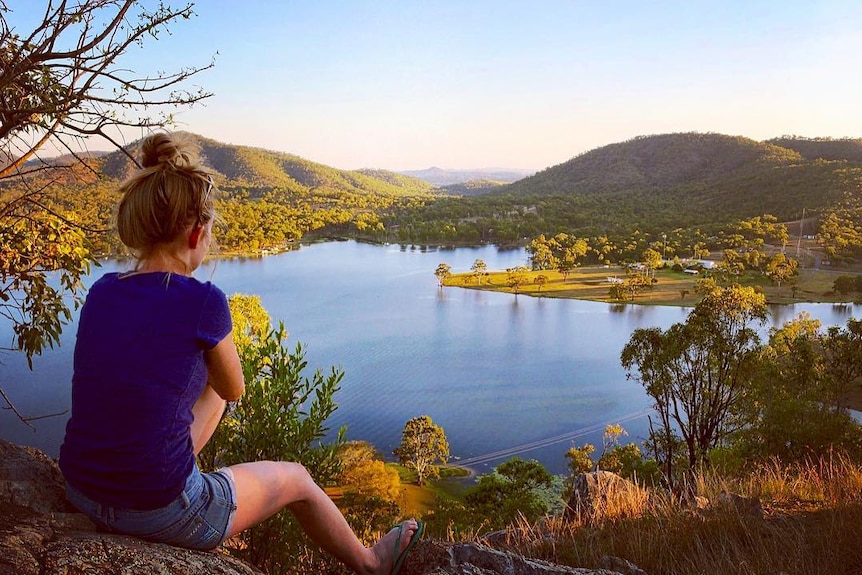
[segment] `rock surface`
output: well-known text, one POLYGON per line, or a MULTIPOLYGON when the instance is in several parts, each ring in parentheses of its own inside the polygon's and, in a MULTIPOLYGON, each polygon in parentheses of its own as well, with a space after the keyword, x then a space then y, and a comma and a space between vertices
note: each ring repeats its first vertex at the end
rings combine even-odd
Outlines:
MULTIPOLYGON (((261 575, 260 570, 220 552, 200 552, 147 542, 131 537, 99 533, 85 516, 74 511, 65 500, 62 476, 55 462, 37 450, 18 446, 0 440, 0 575, 76 575, 85 573, 123 575, 261 575)), ((619 571, 604 569, 583 569, 560 566, 526 558, 473 543, 452 544, 425 539, 411 553, 401 571, 401 575, 616 575, 619 571)))
POLYGON ((575 477, 572 493, 568 502, 564 517, 568 519, 579 518, 586 522, 617 516, 636 513, 637 502, 646 498, 645 492, 634 483, 611 472, 601 470, 582 474, 575 477))

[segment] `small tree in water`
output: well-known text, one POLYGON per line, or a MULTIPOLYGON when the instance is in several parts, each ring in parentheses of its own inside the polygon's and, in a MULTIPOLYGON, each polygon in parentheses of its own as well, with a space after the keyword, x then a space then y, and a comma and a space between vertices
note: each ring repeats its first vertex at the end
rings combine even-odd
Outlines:
POLYGON ((437 267, 435 271, 435 276, 437 277, 438 281, 440 287, 443 287, 445 281, 452 275, 451 270, 451 265, 444 263, 440 263, 437 267))

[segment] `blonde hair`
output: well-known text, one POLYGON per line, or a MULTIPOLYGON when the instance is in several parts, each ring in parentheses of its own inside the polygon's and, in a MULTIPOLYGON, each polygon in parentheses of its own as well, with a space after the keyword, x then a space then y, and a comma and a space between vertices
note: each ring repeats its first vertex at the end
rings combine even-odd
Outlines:
POLYGON ((203 167, 197 156, 197 148, 189 141, 175 134, 157 133, 143 140, 141 148, 142 168, 119 188, 123 195, 117 213, 117 227, 121 241, 129 248, 138 260, 146 259, 158 246, 172 243, 191 226, 197 224, 206 225, 215 218, 213 196, 215 192, 211 173, 203 167))

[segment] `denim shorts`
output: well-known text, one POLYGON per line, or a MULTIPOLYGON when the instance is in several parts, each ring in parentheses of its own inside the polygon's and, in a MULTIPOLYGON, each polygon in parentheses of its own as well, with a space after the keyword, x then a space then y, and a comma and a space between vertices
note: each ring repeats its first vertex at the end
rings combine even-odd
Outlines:
POLYGON ((104 531, 134 536, 154 542, 165 543, 190 549, 209 550, 218 546, 227 538, 236 510, 236 490, 232 472, 227 467, 213 473, 201 474, 196 466, 186 481, 184 491, 174 500, 163 507, 151 510, 134 510, 101 505, 85 496, 67 483, 66 488, 67 499, 104 531))

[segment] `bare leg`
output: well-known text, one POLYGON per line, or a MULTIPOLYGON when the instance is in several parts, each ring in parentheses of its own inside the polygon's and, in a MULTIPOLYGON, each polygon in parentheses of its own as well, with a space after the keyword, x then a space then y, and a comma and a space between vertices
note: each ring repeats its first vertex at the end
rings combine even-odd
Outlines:
POLYGON ((226 406, 226 402, 220 397, 208 383, 202 393, 192 408, 194 419, 190 429, 194 450, 194 454, 198 455, 211 437, 219 422, 226 406))
POLYGON ((261 461, 230 466, 236 484, 237 498, 237 509, 231 530, 231 536, 260 522, 286 507, 296 516, 305 532, 320 546, 357 573, 374 575, 391 573, 396 546, 402 551, 419 526, 412 520, 405 522, 398 541, 398 530, 391 531, 370 548, 365 548, 352 531, 340 511, 300 464, 285 462, 261 461))

